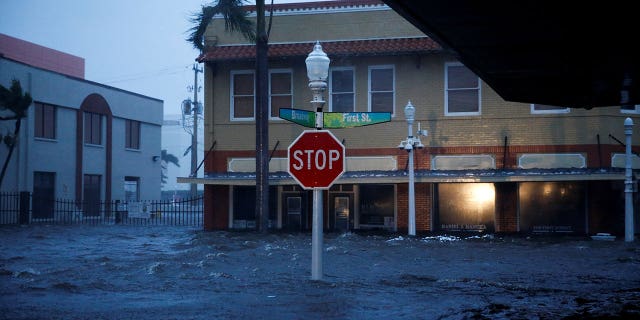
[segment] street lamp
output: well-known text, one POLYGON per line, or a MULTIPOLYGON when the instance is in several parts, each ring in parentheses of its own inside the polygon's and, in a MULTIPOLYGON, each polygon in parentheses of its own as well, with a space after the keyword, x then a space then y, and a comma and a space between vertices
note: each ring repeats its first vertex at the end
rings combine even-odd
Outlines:
MULTIPOLYGON (((415 107, 409 101, 404 110, 405 119, 407 120, 408 128, 408 134, 407 139, 402 141, 398 147, 400 149, 405 150, 409 153, 408 158, 409 181, 408 194, 408 234, 411 236, 416 236, 415 203, 414 178, 414 157, 413 150, 416 148, 420 149, 424 147, 419 137, 413 137, 413 123, 415 119, 415 107)), ((428 131, 419 129, 417 133, 420 135, 426 136, 428 131)))
MULTIPOLYGON (((315 109, 316 117, 316 129, 319 130, 323 129, 323 110, 324 102, 323 94, 327 86, 326 80, 328 75, 330 60, 323 50, 319 42, 316 42, 312 51, 305 60, 309 82, 309 87, 313 94, 312 105, 315 109)), ((312 246, 312 261, 311 280, 321 280, 323 272, 322 268, 323 226, 323 209, 322 205, 323 199, 322 190, 314 187, 313 192, 312 246)))
POLYGON ((322 129, 323 124, 322 109, 324 105, 323 94, 327 86, 326 80, 328 76, 328 72, 330 61, 327 55, 322 49, 322 45, 317 41, 312 52, 308 56, 305 61, 307 69, 307 74, 309 81, 309 87, 313 94, 313 98, 311 102, 312 106, 314 106, 316 114, 316 129, 322 129))

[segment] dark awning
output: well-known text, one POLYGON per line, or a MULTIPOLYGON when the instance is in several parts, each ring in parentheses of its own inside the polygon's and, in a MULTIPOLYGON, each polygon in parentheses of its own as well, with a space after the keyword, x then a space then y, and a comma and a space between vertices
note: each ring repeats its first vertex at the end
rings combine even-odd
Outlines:
MULTIPOLYGON (((503 182, 567 181, 617 180, 624 181, 625 177, 624 169, 620 168, 565 168, 561 169, 516 169, 460 170, 415 170, 415 182, 422 183, 503 182)), ((347 171, 334 183, 339 184, 362 184, 371 183, 375 184, 386 183, 408 183, 408 172, 403 170, 395 170, 391 171, 347 171)), ((255 185, 256 177, 255 173, 249 172, 243 173, 225 172, 227 173, 208 174, 204 177, 178 177, 178 183, 188 183, 218 185, 255 185)), ((286 172, 270 172, 269 177, 269 185, 293 185, 298 183, 286 172)))
POLYGON ((520 102, 584 108, 640 104, 640 49, 637 43, 638 19, 634 1, 615 1, 604 3, 580 1, 570 2, 544 0, 496 1, 459 0, 382 0, 389 6, 458 57, 461 62, 471 69, 498 93, 504 100, 520 102))

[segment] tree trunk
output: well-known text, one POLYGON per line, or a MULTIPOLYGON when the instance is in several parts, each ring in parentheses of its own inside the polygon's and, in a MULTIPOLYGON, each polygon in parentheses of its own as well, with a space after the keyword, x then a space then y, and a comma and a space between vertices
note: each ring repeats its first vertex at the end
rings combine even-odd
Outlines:
POLYGON ((268 40, 265 28, 265 0, 256 0, 257 18, 256 65, 256 100, 257 104, 256 117, 256 217, 258 220, 258 230, 263 233, 268 232, 269 196, 268 171, 269 153, 268 122, 269 118, 268 101, 268 59, 267 55, 268 47, 268 40))
POLYGON ((6 173, 6 171, 16 144, 17 142, 18 135, 21 125, 21 119, 17 119, 15 124, 14 135, 14 139, 13 143, 9 146, 9 151, 4 163, 2 170, 0 174, 0 189, 6 173))

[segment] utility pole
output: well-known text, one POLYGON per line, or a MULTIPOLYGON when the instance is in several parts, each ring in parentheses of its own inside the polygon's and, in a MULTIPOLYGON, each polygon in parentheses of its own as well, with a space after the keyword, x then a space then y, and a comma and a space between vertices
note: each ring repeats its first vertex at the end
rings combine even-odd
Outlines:
MULTIPOLYGON (((193 125, 191 147, 191 176, 196 178, 197 174, 197 169, 198 163, 197 154, 198 132, 198 114, 199 110, 198 101, 198 73, 203 72, 203 68, 198 68, 198 64, 194 63, 193 67, 194 75, 194 84, 193 89, 194 93, 193 102, 193 107, 190 109, 193 113, 193 125)), ((197 184, 193 183, 190 187, 190 191, 191 197, 197 197, 197 184)))

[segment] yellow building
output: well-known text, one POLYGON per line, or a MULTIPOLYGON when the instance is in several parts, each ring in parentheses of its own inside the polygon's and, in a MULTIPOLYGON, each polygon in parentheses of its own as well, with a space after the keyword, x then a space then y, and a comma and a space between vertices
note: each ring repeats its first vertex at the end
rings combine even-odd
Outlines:
MULTIPOLYGON (((331 60, 324 112, 391 112, 391 121, 375 125, 330 130, 346 147, 346 172, 324 194, 324 228, 328 230, 384 229, 405 232, 408 227, 408 152, 397 147, 408 135, 404 109, 409 101, 415 106, 414 132, 421 128, 423 148, 414 151, 415 171, 416 231, 555 232, 586 234, 605 232, 621 235, 624 230, 624 147, 624 121, 628 116, 637 121, 640 109, 624 110, 615 106, 588 110, 544 105, 532 105, 505 101, 452 55, 381 2, 372 0, 275 4, 269 44, 269 140, 270 228, 307 231, 311 226, 311 192, 301 188, 287 172, 287 148, 305 128, 279 118, 279 109, 287 108, 312 110, 305 60, 317 40, 331 60)), ((215 18, 204 36, 207 47, 198 60, 205 64, 205 149, 205 173, 204 177, 180 178, 179 182, 205 184, 205 230, 255 228, 255 45, 248 43, 238 35, 225 32, 223 18, 215 18)), ((256 8, 247 7, 254 18, 256 8)), ((640 164, 635 156, 634 167, 640 164)))

